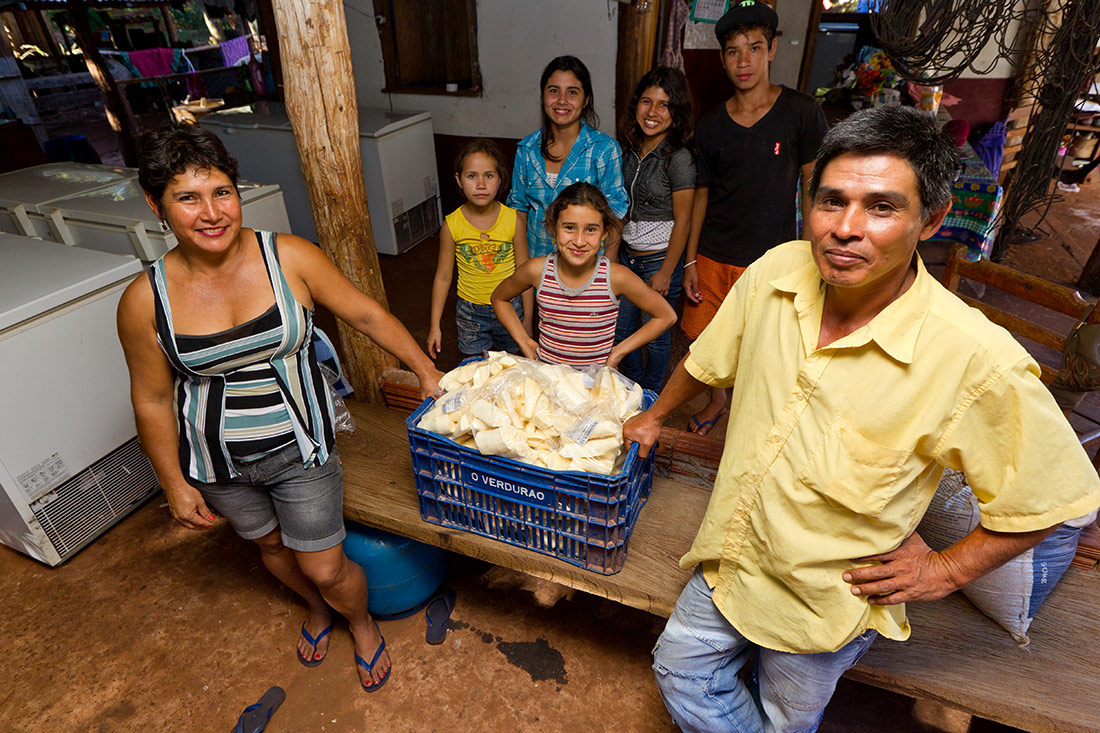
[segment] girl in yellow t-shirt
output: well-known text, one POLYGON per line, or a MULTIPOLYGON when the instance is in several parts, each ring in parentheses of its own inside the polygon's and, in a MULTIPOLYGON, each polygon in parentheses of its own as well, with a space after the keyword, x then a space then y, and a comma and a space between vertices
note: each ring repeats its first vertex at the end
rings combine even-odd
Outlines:
MULTIPOLYGON (((489 349, 519 353, 518 345, 494 315, 490 297, 496 286, 515 271, 516 267, 528 259, 525 242, 515 241, 516 211, 495 200, 501 181, 507 177, 502 153, 496 144, 485 138, 475 138, 462 147, 456 159, 455 178, 466 199, 465 203, 445 218, 440 234, 439 256, 432 290, 431 323, 427 346, 429 354, 435 359, 443 345, 440 321, 451 283, 456 262, 458 269, 458 299, 456 314, 459 350, 465 354, 479 354, 489 349)), ((532 310, 529 291, 511 302, 526 330, 530 332, 532 310)))

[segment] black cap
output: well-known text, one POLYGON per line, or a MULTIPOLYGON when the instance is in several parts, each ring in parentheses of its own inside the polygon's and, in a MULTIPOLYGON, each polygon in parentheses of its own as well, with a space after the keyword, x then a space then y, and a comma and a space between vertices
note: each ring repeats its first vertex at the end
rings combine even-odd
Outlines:
POLYGON ((775 11, 765 3, 754 0, 733 0, 733 5, 716 24, 715 31, 719 43, 723 43, 728 32, 735 27, 746 25, 756 25, 769 27, 774 34, 778 26, 778 17, 775 11))

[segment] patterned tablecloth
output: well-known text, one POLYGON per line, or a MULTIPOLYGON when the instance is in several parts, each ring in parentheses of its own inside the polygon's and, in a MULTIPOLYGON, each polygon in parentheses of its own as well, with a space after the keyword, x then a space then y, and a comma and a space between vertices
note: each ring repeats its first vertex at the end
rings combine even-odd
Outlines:
POLYGON ((953 206, 942 226, 931 239, 962 243, 968 247, 967 258, 972 261, 989 257, 996 234, 995 220, 1001 203, 1002 189, 967 142, 960 150, 963 158, 963 170, 953 186, 953 206))

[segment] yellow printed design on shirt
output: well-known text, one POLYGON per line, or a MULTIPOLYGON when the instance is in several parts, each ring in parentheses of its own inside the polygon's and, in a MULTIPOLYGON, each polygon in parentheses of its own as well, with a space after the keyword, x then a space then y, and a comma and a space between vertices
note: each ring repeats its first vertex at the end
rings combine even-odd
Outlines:
POLYGON ((476 304, 489 304, 491 294, 498 284, 515 271, 515 258, 513 241, 515 233, 516 211, 502 204, 496 221, 488 231, 475 228, 465 217, 460 207, 446 217, 446 225, 455 243, 458 297, 476 304))
POLYGON ((500 242, 483 239, 456 241, 456 256, 465 260, 469 266, 474 267, 485 273, 492 273, 498 265, 510 259, 514 259, 512 242, 500 242))

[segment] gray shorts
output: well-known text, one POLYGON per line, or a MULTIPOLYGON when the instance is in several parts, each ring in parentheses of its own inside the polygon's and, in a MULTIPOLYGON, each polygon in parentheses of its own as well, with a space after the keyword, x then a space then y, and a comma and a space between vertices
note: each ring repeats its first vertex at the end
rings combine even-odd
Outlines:
POLYGON ((236 465, 241 475, 226 482, 203 483, 188 479, 202 494, 209 507, 229 520, 237 534, 246 540, 255 540, 279 528, 283 544, 293 550, 311 552, 326 550, 339 545, 345 537, 342 508, 342 466, 335 447, 324 465, 305 467, 297 444, 293 444, 255 461, 236 465))

